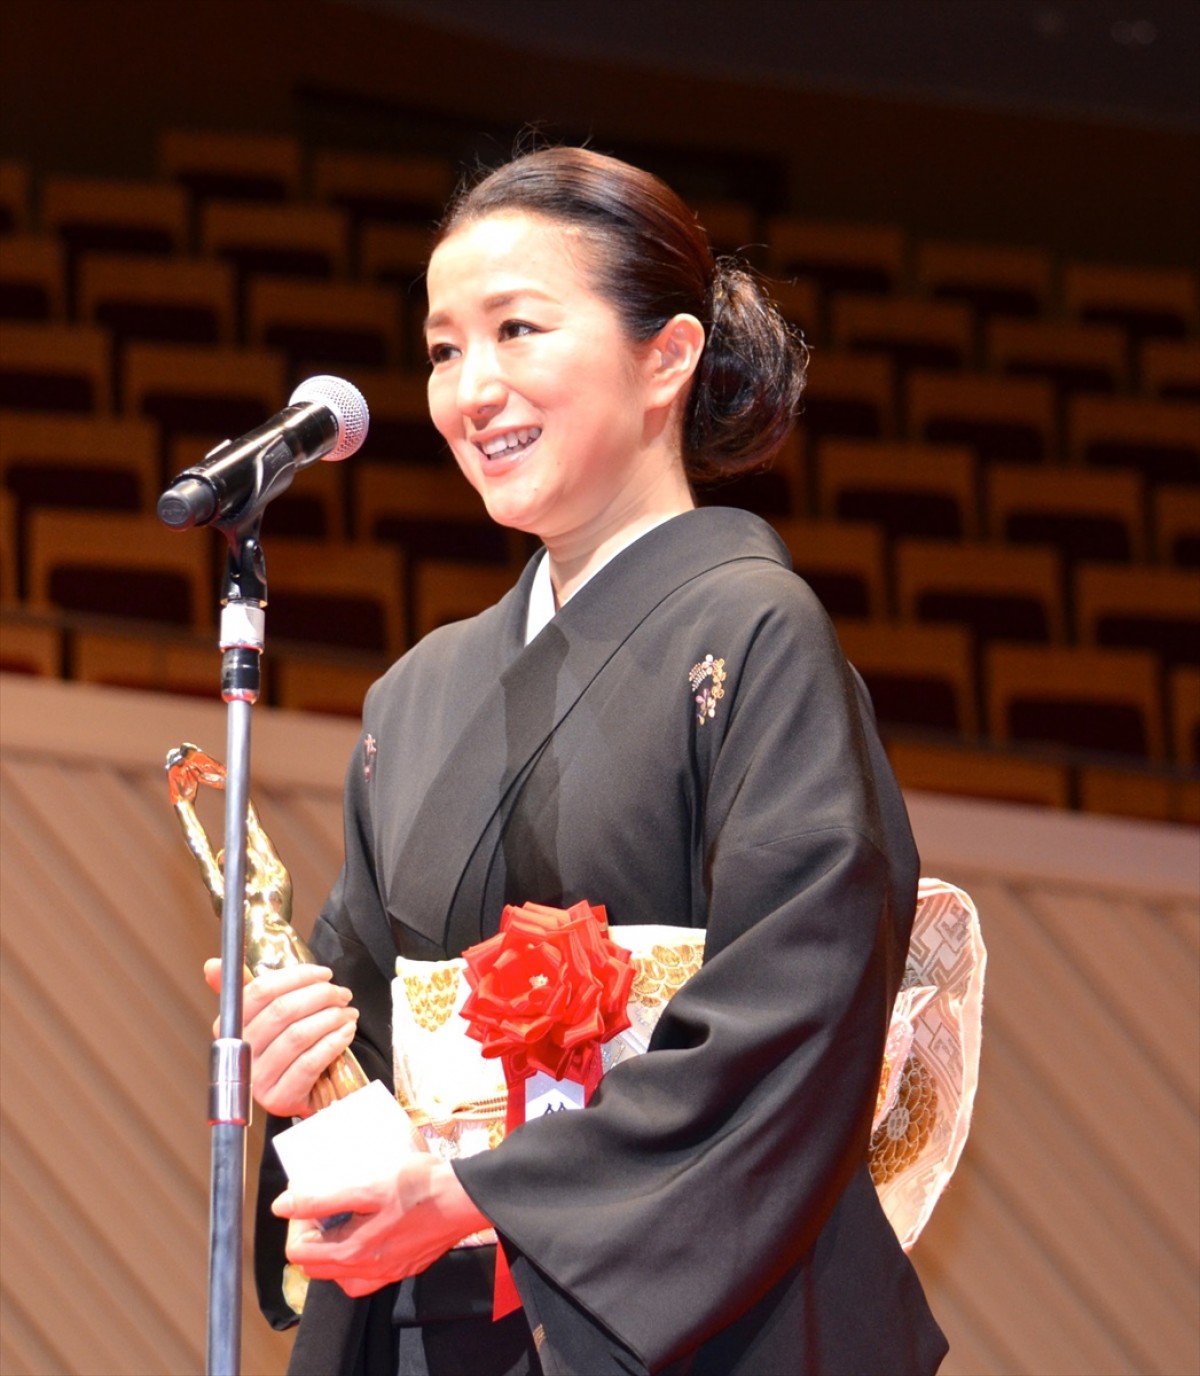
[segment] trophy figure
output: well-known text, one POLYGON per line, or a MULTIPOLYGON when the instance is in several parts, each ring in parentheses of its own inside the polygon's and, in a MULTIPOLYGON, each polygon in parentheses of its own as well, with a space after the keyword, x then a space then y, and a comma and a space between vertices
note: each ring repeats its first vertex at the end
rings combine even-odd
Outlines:
MULTIPOLYGON (((308 946, 291 925, 292 879, 262 828, 252 803, 247 806, 247 843, 245 937, 245 964, 252 975, 301 963, 318 963, 308 946)), ((214 853, 194 805, 200 786, 224 789, 226 767, 193 744, 183 743, 168 752, 166 763, 171 801, 218 916, 222 913, 224 893, 223 852, 214 853)), ((314 1112, 368 1085, 368 1078, 351 1050, 346 1050, 322 1073, 310 1094, 309 1105, 314 1112)))

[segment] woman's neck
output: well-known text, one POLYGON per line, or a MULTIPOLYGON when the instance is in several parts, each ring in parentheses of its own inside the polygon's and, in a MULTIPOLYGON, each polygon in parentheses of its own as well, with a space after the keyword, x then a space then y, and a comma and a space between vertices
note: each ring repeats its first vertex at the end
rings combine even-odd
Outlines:
POLYGON ((612 558, 628 545, 659 524, 694 507, 696 503, 681 467, 676 481, 662 485, 654 500, 639 503, 634 511, 617 514, 599 530, 575 533, 561 538, 546 538, 551 582, 554 590, 556 606, 560 607, 612 558))

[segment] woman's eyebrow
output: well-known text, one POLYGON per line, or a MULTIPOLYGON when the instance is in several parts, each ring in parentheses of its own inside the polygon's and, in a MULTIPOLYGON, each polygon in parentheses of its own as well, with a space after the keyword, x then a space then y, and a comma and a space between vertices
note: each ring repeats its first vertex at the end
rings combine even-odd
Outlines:
MULTIPOLYGON (((550 294, 533 287, 525 287, 514 290, 495 294, 484 299, 480 306, 486 315, 505 308, 520 298, 531 297, 548 302, 556 300, 550 294)), ((445 327, 450 323, 450 315, 446 312, 438 311, 427 316, 424 327, 425 332, 445 327)))

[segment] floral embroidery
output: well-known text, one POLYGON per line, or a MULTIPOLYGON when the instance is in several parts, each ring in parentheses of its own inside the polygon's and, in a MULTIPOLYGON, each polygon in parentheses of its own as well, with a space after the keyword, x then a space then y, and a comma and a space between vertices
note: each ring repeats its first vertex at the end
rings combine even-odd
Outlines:
POLYGON ((363 741, 363 771, 364 779, 369 782, 372 776, 373 765, 377 752, 377 744, 373 734, 368 734, 363 741))
POLYGON ((689 673, 689 683, 693 691, 697 710, 698 725, 703 726, 707 720, 715 717, 717 704, 725 695, 724 684, 726 677, 724 658, 716 659, 709 653, 703 661, 693 666, 689 673))

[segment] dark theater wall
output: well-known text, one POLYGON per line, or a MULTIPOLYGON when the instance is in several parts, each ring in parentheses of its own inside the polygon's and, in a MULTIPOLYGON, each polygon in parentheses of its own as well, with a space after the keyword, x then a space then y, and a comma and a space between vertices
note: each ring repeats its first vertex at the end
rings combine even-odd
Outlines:
POLYGON ((754 86, 523 52, 490 39, 443 32, 335 0, 286 5, 270 0, 209 0, 165 6, 153 0, 8 0, 0 9, 0 85, 4 103, 0 153, 29 161, 35 170, 151 174, 155 131, 164 125, 297 132, 333 142, 382 146, 416 140, 462 146, 472 131, 533 121, 564 137, 591 136, 597 145, 624 152, 654 145, 778 160, 786 170, 787 208, 824 217, 901 223, 913 234, 1044 245, 1069 256, 1184 265, 1194 260, 1200 226, 1200 136, 1185 128, 1156 128, 854 95, 754 86))

